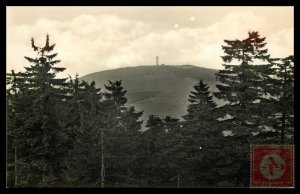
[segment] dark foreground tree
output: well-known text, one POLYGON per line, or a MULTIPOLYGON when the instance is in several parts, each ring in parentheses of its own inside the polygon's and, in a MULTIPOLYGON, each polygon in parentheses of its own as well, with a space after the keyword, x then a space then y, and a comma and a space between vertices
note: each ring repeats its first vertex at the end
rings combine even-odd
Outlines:
POLYGON ((194 87, 194 91, 191 92, 188 99, 190 103, 187 110, 187 114, 183 116, 184 120, 183 125, 184 136, 186 140, 186 149, 189 156, 188 172, 189 176, 188 178, 189 182, 188 186, 199 187, 216 186, 218 182, 222 177, 219 171, 219 163, 223 161, 222 154, 224 154, 222 130, 217 120, 218 116, 217 107, 210 93, 209 88, 201 79, 194 87), (217 175, 217 179, 214 175, 217 175))
MULTIPOLYGON (((265 38, 261 38, 258 32, 249 32, 247 38, 243 40, 223 40, 227 44, 222 47, 225 54, 222 58, 225 64, 222 65, 225 67, 216 74, 219 84, 216 85, 219 91, 214 93, 216 97, 224 101, 225 105, 219 108, 220 117, 224 127, 234 135, 227 138, 232 140, 227 144, 231 150, 231 160, 236 161, 234 168, 239 170, 231 172, 232 177, 240 182, 239 186, 249 186, 249 170, 250 163, 249 152, 251 143, 272 143, 271 139, 277 134, 271 130, 266 131, 266 122, 271 115, 269 108, 266 104, 267 100, 266 90, 268 86, 269 79, 273 72, 272 65, 269 61, 270 57, 266 48, 265 38)), ((232 166, 227 167, 232 169, 232 166)))
POLYGON ((32 98, 30 98, 30 92, 27 88, 25 83, 24 74, 22 73, 16 73, 12 70, 7 77, 7 84, 9 87, 7 90, 7 152, 7 187, 17 187, 22 181, 22 172, 25 169, 20 165, 23 165, 22 162, 24 160, 22 152, 26 150, 22 137, 25 120, 31 114, 32 110, 31 108, 32 104, 32 98))
POLYGON ((76 76, 73 87, 73 98, 69 107, 69 118, 72 118, 68 124, 69 128, 75 131, 72 141, 72 147, 69 151, 64 164, 65 170, 64 172, 66 181, 73 186, 83 186, 94 187, 100 175, 101 169, 101 158, 102 154, 101 149, 101 123, 104 120, 99 111, 101 104, 102 95, 99 89, 95 87, 95 81, 89 84, 83 80, 80 84, 76 76))
POLYGON ((267 91, 271 97, 269 100, 269 105, 271 112, 272 116, 270 120, 270 126, 274 128, 278 132, 278 136, 276 136, 277 143, 283 144, 287 143, 292 144, 294 143, 293 137, 294 131, 294 56, 290 56, 285 58, 279 59, 281 58, 272 59, 271 61, 273 65, 274 75, 271 77, 269 87, 267 91))
POLYGON ((22 150, 18 156, 20 164, 18 169, 20 173, 18 177, 20 186, 35 186, 47 184, 53 184, 61 181, 62 169, 60 165, 66 151, 65 142, 66 144, 65 132, 61 126, 61 117, 56 113, 67 98, 67 88, 68 84, 65 78, 56 78, 57 73, 64 71, 66 68, 56 67, 54 66, 61 61, 53 59, 57 56, 57 53, 52 53, 55 44, 50 46, 48 34, 46 38, 46 43, 44 47, 37 47, 32 37, 32 48, 37 52, 38 56, 37 58, 24 57, 32 64, 30 67, 25 67, 26 71, 20 74, 24 81, 22 86, 19 91, 22 91, 22 88, 26 87, 26 92, 22 94, 25 100, 27 99, 30 104, 25 108, 29 111, 22 115, 22 126, 19 128, 18 133, 15 137, 16 138, 20 148, 22 150))
POLYGON ((109 85, 105 85, 104 99, 100 110, 103 121, 101 124, 103 131, 102 130, 103 144, 103 151, 102 149, 103 156, 102 160, 103 170, 101 174, 101 187, 107 187, 130 186, 134 180, 132 179, 133 171, 130 167, 133 167, 135 156, 134 154, 137 148, 135 146, 135 141, 141 128, 142 121, 139 120, 143 112, 136 112, 134 107, 127 108, 125 106, 127 99, 125 95, 127 91, 123 88, 121 80, 116 82, 109 81, 109 85))

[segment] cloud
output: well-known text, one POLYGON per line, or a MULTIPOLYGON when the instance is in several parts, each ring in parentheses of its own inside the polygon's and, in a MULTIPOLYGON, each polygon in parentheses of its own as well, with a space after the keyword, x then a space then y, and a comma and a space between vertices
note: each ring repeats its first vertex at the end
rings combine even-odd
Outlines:
POLYGON ((294 55, 294 28, 292 27, 288 28, 286 28, 279 31, 273 34, 267 39, 269 51, 271 53, 275 56, 278 57, 285 57, 289 55, 294 55))
POLYGON ((158 30, 153 25, 137 19, 126 19, 113 14, 100 14, 96 15, 82 14, 65 21, 61 21, 52 19, 40 18, 35 23, 19 25, 12 22, 8 22, 7 35, 7 70, 15 69, 17 71, 24 70, 23 66, 28 65, 23 56, 35 56, 30 46, 30 38, 34 37, 37 45, 44 45, 46 32, 50 34, 50 41, 56 43, 56 50, 59 54, 58 57, 62 60, 61 66, 67 67, 67 73, 73 75, 78 72, 81 76, 86 74, 109 69, 129 66, 146 65, 155 65, 155 56, 160 56, 160 62, 167 64, 191 64, 211 68, 220 69, 222 62, 220 57, 222 54, 221 46, 224 39, 246 38, 248 30, 258 30, 262 35, 267 37, 268 44, 270 53, 279 56, 293 54, 293 27, 286 28, 273 32, 272 28, 275 24, 261 16, 249 11, 241 12, 235 11, 226 15, 220 20, 207 26, 203 27, 199 25, 195 27, 181 27, 175 28, 171 26, 170 29, 162 30, 158 30))

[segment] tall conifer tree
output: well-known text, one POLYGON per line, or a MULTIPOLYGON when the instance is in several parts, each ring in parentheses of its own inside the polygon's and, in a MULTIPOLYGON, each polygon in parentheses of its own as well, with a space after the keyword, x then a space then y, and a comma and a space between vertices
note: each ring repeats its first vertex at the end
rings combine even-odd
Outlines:
MULTIPOLYGON (((261 139, 264 132, 265 122, 270 115, 266 114, 265 107, 260 105, 265 102, 266 97, 265 93, 266 85, 266 81, 273 71, 271 70, 272 64, 269 62, 270 56, 266 47, 265 37, 261 38, 258 32, 249 32, 247 38, 243 40, 223 40, 227 44, 221 47, 226 55, 222 56, 224 69, 219 71, 216 75, 219 84, 216 85, 219 91, 214 93, 216 97, 224 101, 225 105, 219 108, 220 118, 222 117, 221 123, 223 123, 224 128, 232 132, 233 137, 227 137, 228 140, 232 138, 232 141, 228 142, 228 148, 232 148, 233 157, 235 157, 238 170, 235 175, 232 175, 234 179, 239 180, 244 186, 248 186, 249 182, 249 168, 249 151, 251 143, 262 143, 261 139)), ((270 131, 266 133, 269 136, 270 131)))
POLYGON ((38 57, 34 58, 26 57, 24 58, 32 64, 30 67, 25 67, 26 71, 21 75, 25 80, 24 84, 28 92, 26 92, 27 96, 30 100, 31 105, 27 107, 30 112, 25 116, 21 132, 22 133, 23 145, 24 150, 21 157, 23 163, 22 167, 26 169, 20 176, 20 184, 33 186, 36 185, 46 185, 54 183, 61 179, 61 172, 60 163, 66 151, 65 146, 65 133, 61 127, 60 118, 57 112, 67 97, 67 91, 68 83, 66 83, 67 78, 56 78, 57 73, 62 72, 66 69, 64 68, 54 66, 61 61, 53 59, 57 56, 57 53, 52 54, 55 44, 50 45, 49 41, 49 37, 47 34, 46 39, 45 47, 36 47, 33 37, 31 41, 31 45, 35 52, 37 52, 38 57))

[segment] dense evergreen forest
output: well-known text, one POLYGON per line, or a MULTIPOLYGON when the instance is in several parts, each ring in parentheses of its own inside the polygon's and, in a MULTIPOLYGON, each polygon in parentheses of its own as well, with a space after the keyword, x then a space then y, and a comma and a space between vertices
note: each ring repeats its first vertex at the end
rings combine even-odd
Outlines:
POLYGON ((61 61, 56 59, 58 54, 54 52, 55 44, 51 44, 47 34, 45 46, 41 47, 36 46, 33 37, 30 42, 37 58, 24 56, 31 64, 24 72, 11 72, 7 74, 7 187, 14 187, 249 187, 250 177, 250 144, 294 144, 294 57, 274 58, 268 52, 266 40, 260 36, 258 32, 252 31, 242 40, 223 40, 223 67, 216 75, 218 92, 212 93, 206 83, 200 79, 194 86, 194 90, 189 93, 187 112, 181 119, 169 117, 162 118, 151 114, 146 122, 147 131, 141 131, 142 122, 140 118, 144 112, 137 112, 134 107, 126 107, 126 92, 121 80, 113 82, 108 80, 104 88, 96 88, 95 82, 79 81, 78 76, 57 79, 57 74, 67 69, 57 66, 61 61), (224 105, 218 107, 212 97, 225 101, 224 105))

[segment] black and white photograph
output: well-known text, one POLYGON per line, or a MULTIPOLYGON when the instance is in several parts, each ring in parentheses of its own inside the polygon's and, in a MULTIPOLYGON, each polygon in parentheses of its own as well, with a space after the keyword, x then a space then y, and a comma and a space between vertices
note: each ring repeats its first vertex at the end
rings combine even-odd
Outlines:
POLYGON ((6 188, 13 188, 294 188, 294 44, 294 6, 6 6, 6 188))

